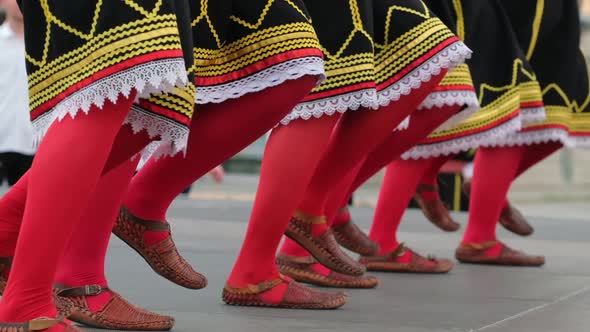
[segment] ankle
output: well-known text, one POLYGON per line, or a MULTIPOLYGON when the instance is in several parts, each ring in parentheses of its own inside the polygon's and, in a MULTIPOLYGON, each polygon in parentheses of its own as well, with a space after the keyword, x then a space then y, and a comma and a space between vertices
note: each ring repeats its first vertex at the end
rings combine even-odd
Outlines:
POLYGON ((399 242, 395 241, 393 242, 377 242, 379 245, 380 250, 379 251, 378 255, 383 255, 390 254, 397 250, 400 246, 401 245, 399 242))
POLYGON ((487 257, 494 258, 500 255, 504 245, 500 242, 496 240, 489 240, 491 241, 470 242, 462 241, 461 246, 470 248, 474 250, 482 251, 487 257))
POLYGON ((236 288, 243 288, 259 284, 266 281, 275 280, 279 279, 281 276, 275 263, 273 262, 272 266, 269 266, 268 269, 264 269, 261 265, 252 266, 252 269, 247 268, 236 265, 228 278, 227 283, 230 286, 236 288))
POLYGON ((112 298, 113 296, 112 292, 108 291, 101 293, 97 295, 89 295, 85 296, 85 299, 88 306, 91 312, 95 313, 101 311, 105 306, 112 298))
POLYGON ((343 225, 351 221, 351 217, 349 212, 347 209, 343 212, 339 212, 335 217, 332 225, 334 226, 338 226, 343 225))
POLYGON ((322 215, 315 215, 309 214, 300 210, 297 210, 294 215, 294 218, 302 222, 303 223, 308 224, 311 230, 311 234, 315 237, 319 237, 326 232, 329 228, 327 222, 326 217, 322 215))
POLYGON ((143 237, 144 241, 147 246, 152 246, 157 244, 166 239, 170 236, 170 233, 162 231, 145 231, 143 235, 143 237))

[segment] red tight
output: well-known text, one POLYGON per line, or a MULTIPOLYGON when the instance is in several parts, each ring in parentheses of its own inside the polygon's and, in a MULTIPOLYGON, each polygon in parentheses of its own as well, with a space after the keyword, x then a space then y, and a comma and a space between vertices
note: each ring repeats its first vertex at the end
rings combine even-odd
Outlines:
MULTIPOLYGON (((79 113, 75 120, 69 117, 53 124, 40 145, 32 166, 29 172, 25 207, 10 277, 0 305, 0 321, 11 322, 20 322, 43 316, 56 316, 56 311, 52 299, 52 286, 57 265, 64 252, 67 242, 89 201, 102 173, 112 149, 123 154, 130 149, 125 145, 112 145, 131 106, 134 97, 133 93, 129 98, 120 97, 116 105, 107 101, 101 110, 93 107, 88 114, 79 113)), ((55 327, 50 330, 59 330, 63 327, 55 327)))
MULTIPOLYGON (((383 142, 402 121, 418 107, 431 90, 435 88, 447 72, 443 71, 438 75, 424 83, 420 89, 414 90, 411 94, 404 96, 398 101, 381 108, 377 112, 365 111, 347 112, 337 128, 323 157, 315 172, 311 182, 299 207, 306 215, 326 215, 326 204, 329 194, 335 186, 337 186, 340 180, 346 178, 363 159, 383 142)), ((314 225, 314 233, 321 233, 327 225, 314 225)))
MULTIPOLYGON (((282 84, 257 93, 248 94, 238 99, 229 100, 220 104, 207 104, 200 107, 192 122, 186 157, 179 155, 149 161, 132 180, 129 190, 124 200, 125 206, 140 218, 158 221, 165 221, 167 211, 171 203, 182 191, 219 164, 237 153, 257 139, 280 121, 313 87, 317 81, 317 76, 306 76, 300 79, 288 81, 282 84)), ((157 243, 169 235, 165 232, 147 232, 144 237, 148 245, 157 243)))
MULTIPOLYGON (((298 204, 303 197, 305 190, 326 147, 333 129, 338 119, 338 116, 324 116, 318 119, 304 120, 296 120, 285 126, 281 126, 274 129, 268 141, 264 154, 259 184, 247 232, 236 263, 229 277, 228 282, 232 287, 241 287, 279 278, 279 273, 275 264, 275 253, 287 225, 298 204)), ((267 302, 278 303, 282 298, 286 285, 282 284, 263 294, 267 302)))

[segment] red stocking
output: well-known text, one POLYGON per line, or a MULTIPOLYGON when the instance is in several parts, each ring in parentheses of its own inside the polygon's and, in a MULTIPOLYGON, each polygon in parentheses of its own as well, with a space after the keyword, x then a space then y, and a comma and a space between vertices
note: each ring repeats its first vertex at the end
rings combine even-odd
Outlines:
POLYGON ((385 176, 381 186, 381 190, 376 208, 373 222, 369 236, 371 239, 379 244, 381 249, 380 254, 392 253, 399 245, 397 238, 397 230, 401 222, 404 213, 412 197, 421 178, 430 165, 427 160, 407 160, 397 159, 390 164, 387 168, 385 176))
MULTIPOLYGON (((261 92, 248 94, 238 99, 229 100, 220 104, 207 104, 200 107, 192 122, 187 153, 186 157, 181 155, 157 160, 150 160, 132 180, 128 193, 124 200, 125 206, 135 215, 143 219, 165 221, 167 211, 172 201, 190 185, 209 171, 250 144, 278 123, 313 87, 317 80, 316 76, 307 76, 300 79, 288 81, 278 86, 267 89, 261 92)), ((156 244, 168 236, 168 232, 145 232, 145 240, 148 245, 156 244)))
MULTIPOLYGON (((67 117, 60 122, 54 123, 41 143, 30 171, 25 210, 10 277, 0 305, 0 321, 11 322, 20 322, 43 316, 55 317, 56 313, 52 297, 52 289, 56 268, 72 232, 80 218, 97 184, 113 146, 114 140, 131 106, 134 94, 127 98, 119 98, 117 105, 106 102, 102 110, 92 107, 91 112, 86 115, 81 113, 74 119, 67 117), (60 194, 55 194, 58 187, 60 194)), ((60 325, 49 330, 56 331, 64 330, 60 325)), ((123 144, 117 149, 127 149, 123 144)))
MULTIPOLYGON (((469 221, 463 237, 463 243, 481 243, 496 240, 496 224, 499 219, 502 206, 511 183, 516 175, 523 156, 526 150, 531 147, 525 146, 516 146, 514 147, 484 148, 480 148, 476 155, 474 165, 474 174, 471 187, 469 221)), ((496 246, 489 249, 496 250, 501 250, 501 246, 496 246)), ((500 254, 493 252, 488 253, 493 256, 500 254)))
POLYGON ((414 112, 411 117, 410 126, 404 130, 397 130, 393 132, 375 149, 371 152, 362 165, 350 187, 346 190, 341 189, 330 191, 330 196, 326 205, 326 215, 334 215, 337 211, 337 209, 343 206, 352 194, 355 191, 365 182, 393 160, 397 159, 400 155, 409 149, 414 146, 460 110, 460 106, 447 106, 440 108, 434 108, 430 110, 422 110, 414 112))
MULTIPOLYGON (((516 177, 517 178, 533 166, 545 159, 563 147, 563 144, 558 142, 550 142, 548 143, 536 144, 525 150, 520 164, 517 172, 516 177)), ((503 208, 507 207, 509 203, 507 199, 504 200, 503 208)))
MULTIPOLYGON (((317 169, 302 202, 299 207, 303 213, 313 216, 326 215, 325 205, 329 193, 350 171, 391 134, 393 130, 411 113, 418 107, 431 90, 435 88, 447 71, 442 71, 439 75, 434 77, 428 82, 424 83, 420 89, 413 91, 410 95, 404 96, 398 101, 376 111, 366 110, 347 112, 344 116, 332 138, 330 144, 317 169)), ((326 224, 314 225, 314 233, 321 234, 327 226, 326 224)))
MULTIPOLYGON (((429 167, 425 171, 424 175, 420 181, 420 184, 424 184, 437 187, 438 185, 438 175, 441 168, 446 162, 453 158, 453 154, 448 156, 444 156, 436 157, 429 158, 425 161, 429 163, 429 167)), ((425 191, 420 194, 425 201, 432 201, 440 199, 438 191, 425 191)))
MULTIPOLYGON (((24 212, 29 178, 29 172, 26 172, 19 180, 0 200, 0 257, 13 257, 17 239, 24 212)), ((145 131, 135 134, 132 130, 130 126, 126 125, 119 130, 115 140, 114 146, 126 145, 126 149, 113 149, 103 170, 102 175, 106 174, 116 166, 130 159, 130 157, 141 151, 151 140, 145 131)))
MULTIPOLYGON (((237 261, 227 282, 234 287, 244 287, 250 284, 258 284, 264 281, 278 278, 279 273, 275 264, 275 254, 277 247, 290 219, 302 197, 316 167, 328 143, 329 137, 338 118, 337 116, 324 116, 317 119, 292 121, 289 125, 276 128, 272 133, 265 150, 260 176, 260 180, 247 232, 237 261)), ((277 303, 281 300, 285 290, 285 285, 279 285, 272 290, 264 293, 266 302, 277 303)))
MULTIPOLYGON (((70 287, 78 287, 97 284, 103 287, 108 286, 104 271, 107 249, 111 233, 116 217, 119 212, 123 196, 140 159, 136 158, 121 165, 102 177, 85 211, 80 223, 76 227, 58 267, 55 279, 57 283, 70 287)), ((101 310, 111 297, 111 293, 103 293, 96 296, 87 296, 86 299, 90 309, 94 312, 101 310)))

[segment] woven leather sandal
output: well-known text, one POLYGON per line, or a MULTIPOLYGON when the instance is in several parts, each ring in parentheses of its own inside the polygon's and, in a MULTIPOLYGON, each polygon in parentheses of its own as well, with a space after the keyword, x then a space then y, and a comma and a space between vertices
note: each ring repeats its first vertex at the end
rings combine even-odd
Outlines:
POLYGON ((82 332, 85 331, 71 324, 64 322, 65 317, 61 316, 61 315, 55 318, 42 317, 34 319, 30 321, 21 323, 4 323, 0 322, 0 332, 24 332, 41 331, 46 330, 57 325, 64 325, 64 332, 82 332))
POLYGON ((365 273, 365 268, 360 264, 345 253, 340 247, 333 234, 332 230, 328 229, 319 237, 313 236, 312 231, 312 225, 316 224, 325 224, 327 219, 323 216, 319 216, 315 217, 306 215, 299 211, 297 211, 290 221, 287 229, 285 235, 293 240, 308 251, 312 255, 323 265, 334 271, 349 275, 355 275, 359 276, 365 273))
POLYGON ((297 257, 280 254, 277 257, 276 262, 280 272, 284 275, 288 276, 299 282, 327 287, 346 288, 374 288, 379 284, 379 280, 375 277, 366 275, 360 276, 351 276, 332 271, 326 276, 315 271, 312 266, 318 262, 312 257, 297 257))
POLYGON ((137 252, 150 266, 155 272, 174 283, 189 289, 200 289, 206 287, 207 283, 206 277, 195 271, 189 263, 180 255, 172 238, 170 226, 167 222, 144 220, 137 217, 132 214, 123 206, 113 228, 113 233, 137 252), (146 231, 161 231, 171 233, 168 237, 155 245, 149 246, 144 242, 143 236, 146 231))
POLYGON ((524 216, 520 211, 510 204, 509 204, 504 208, 502 209, 499 222, 503 227, 512 232, 518 235, 523 236, 529 236, 534 233, 534 229, 528 222, 524 216))
POLYGON ((454 263, 450 260, 446 259, 438 259, 434 257, 424 257, 407 248, 404 244, 400 244, 394 251, 388 254, 372 256, 362 256, 359 261, 366 266, 368 271, 394 272, 401 273, 415 273, 436 274, 447 273, 454 267, 454 263), (412 258, 410 263, 400 262, 398 259, 408 251, 412 254, 412 258))
POLYGON ((292 309, 305 309, 324 310, 337 309, 346 303, 348 297, 343 293, 328 293, 306 287, 288 278, 282 276, 277 279, 263 282, 257 285, 252 285, 242 288, 235 288, 229 285, 225 286, 222 293, 222 299, 226 304, 240 306, 249 306, 268 307, 292 309), (281 302, 277 304, 265 302, 261 295, 282 283, 287 283, 287 288, 281 302))
POLYGON ((479 244, 461 244, 457 249, 455 255, 458 260, 463 263, 474 264, 496 265, 515 266, 525 266, 536 267, 544 265, 545 261, 544 256, 533 255, 529 255, 521 251, 514 250, 502 243, 502 249, 499 256, 493 257, 486 255, 485 251, 498 243, 497 241, 491 241, 479 244))
POLYGON ((423 192, 438 192, 438 187, 424 184, 419 184, 416 191, 414 198, 415 201, 419 206, 424 215, 429 221, 442 230, 449 232, 457 231, 460 227, 460 224, 453 220, 449 213, 448 209, 440 199, 441 198, 431 201, 425 201, 422 197, 423 192))
POLYGON ((338 243, 345 248, 361 255, 376 255, 379 251, 379 245, 373 241, 352 221, 349 221, 341 225, 331 227, 335 238, 338 243))
POLYGON ((73 303, 74 310, 69 317, 71 320, 91 327, 104 329, 119 330, 152 331, 166 331, 171 329, 174 325, 175 321, 173 317, 157 314, 135 306, 124 299, 117 293, 106 287, 102 287, 98 285, 88 285, 83 287, 67 288, 58 284, 57 296, 61 298, 66 298, 73 303), (92 312, 89 307, 86 300, 86 296, 95 296, 104 292, 110 292, 112 297, 99 312, 92 312))

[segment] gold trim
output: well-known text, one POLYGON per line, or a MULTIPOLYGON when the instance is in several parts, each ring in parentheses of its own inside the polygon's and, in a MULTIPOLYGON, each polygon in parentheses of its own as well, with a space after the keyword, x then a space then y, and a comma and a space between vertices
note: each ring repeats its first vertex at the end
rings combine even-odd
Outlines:
POLYGON ((43 81, 31 87, 29 90, 30 95, 36 94, 54 84, 65 77, 81 70, 81 68, 96 60, 96 59, 114 51, 115 50, 129 45, 167 35, 177 33, 176 28, 162 28, 157 30, 152 31, 136 35, 114 42, 91 53, 83 59, 79 61, 75 64, 60 71, 43 80, 43 81))
POLYGON ((536 10, 535 13, 535 17, 533 23, 531 39, 527 53, 526 57, 528 61, 532 58, 538 39, 540 29, 542 22, 544 11, 544 0, 537 0, 536 10))

